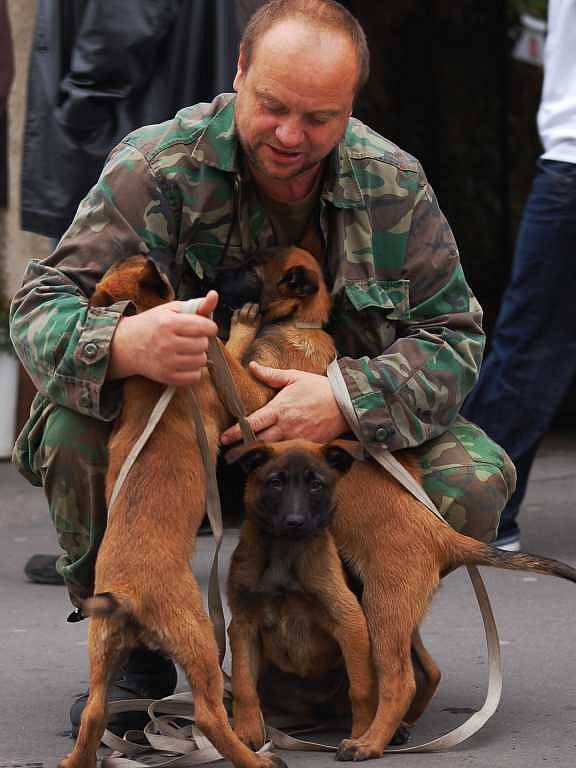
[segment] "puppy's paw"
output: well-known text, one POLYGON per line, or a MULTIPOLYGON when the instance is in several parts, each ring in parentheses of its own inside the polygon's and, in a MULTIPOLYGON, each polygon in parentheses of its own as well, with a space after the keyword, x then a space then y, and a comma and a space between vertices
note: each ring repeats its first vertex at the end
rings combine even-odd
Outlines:
POLYGON ((382 757, 382 751, 379 747, 368 742, 363 742, 362 739, 344 739, 339 746, 335 756, 336 761, 360 761, 382 757))
POLYGON ((70 753, 66 758, 62 759, 58 765, 58 768, 96 768, 97 760, 95 754, 92 759, 90 756, 84 755, 79 759, 74 753, 70 753))
POLYGON ((402 723, 397 729, 395 733, 389 743, 392 746, 401 746, 405 744, 410 740, 411 732, 409 727, 402 723))
POLYGON ((260 323, 260 308, 258 304, 254 303, 245 303, 243 307, 234 311, 231 320, 231 326, 233 327, 239 324, 258 327, 260 323))
POLYGON ((272 753, 268 753, 260 756, 261 761, 261 768, 287 768, 286 764, 281 758, 276 755, 272 753))
POLYGON ((234 725, 234 731, 240 740, 247 746, 255 752, 265 744, 265 733, 260 718, 248 719, 240 718, 235 718, 234 725))
MULTIPOLYGON (((360 761, 377 758, 381 757, 384 751, 380 744, 372 742, 367 738, 360 738, 354 739, 346 739, 342 741, 336 754, 335 759, 341 761, 360 761)), ((405 744, 409 741, 410 735, 410 731, 408 727, 401 723, 388 744, 392 746, 400 746, 405 744)))

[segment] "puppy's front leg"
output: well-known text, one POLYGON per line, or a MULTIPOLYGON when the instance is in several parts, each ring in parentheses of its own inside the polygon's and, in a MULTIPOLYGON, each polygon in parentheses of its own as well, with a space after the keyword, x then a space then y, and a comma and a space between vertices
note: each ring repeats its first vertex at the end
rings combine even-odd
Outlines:
POLYGON ((241 309, 234 312, 231 323, 229 340, 223 348, 224 353, 237 390, 248 413, 251 413, 263 406, 270 400, 275 392, 254 378, 242 364, 243 360, 256 337, 260 327, 259 304, 245 304, 241 309))
POLYGON ((243 617, 235 616, 230 624, 229 632, 232 660, 232 682, 234 731, 244 744, 255 750, 259 749, 264 744, 265 736, 263 721, 257 689, 260 661, 260 644, 257 625, 243 617))
POLYGON ((266 565, 265 545, 262 541, 260 532, 251 520, 246 519, 241 530, 240 540, 232 556, 228 578, 228 598, 232 616, 229 632, 232 662, 232 677, 234 730, 243 743, 252 748, 259 748, 264 742, 265 736, 257 688, 260 663, 260 644, 257 619, 249 614, 251 609, 258 610, 258 605, 249 603, 251 591, 258 585, 266 565))
POLYGON ((322 604, 328 616, 325 629, 332 634, 339 645, 343 655, 349 680, 349 694, 352 711, 352 737, 356 738, 365 732, 372 722, 375 710, 374 674, 372 665, 369 633, 365 615, 356 597, 348 586, 340 558, 331 535, 324 531, 323 536, 318 538, 298 567, 299 571, 298 575, 309 591, 316 595, 322 604))
POLYGON ((260 322, 259 305, 249 303, 244 305, 241 309, 235 310, 231 319, 230 333, 229 338, 225 346, 227 352, 235 357, 236 359, 241 361, 254 341, 260 328, 260 322))

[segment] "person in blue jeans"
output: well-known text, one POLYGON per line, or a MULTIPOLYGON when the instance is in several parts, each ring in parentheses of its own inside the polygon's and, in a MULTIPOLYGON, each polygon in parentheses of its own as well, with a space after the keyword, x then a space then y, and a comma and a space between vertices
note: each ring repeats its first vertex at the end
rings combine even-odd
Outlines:
POLYGON ((516 490, 502 514, 496 545, 515 551, 520 550, 520 533, 517 518, 525 493, 530 471, 539 443, 576 376, 576 53, 576 0, 549 0, 548 29, 544 58, 544 86, 538 116, 538 126, 544 152, 539 160, 531 192, 523 212, 510 282, 505 292, 494 332, 491 351, 483 367, 477 384, 464 406, 463 415, 481 427, 506 450, 516 466, 518 477, 516 490))

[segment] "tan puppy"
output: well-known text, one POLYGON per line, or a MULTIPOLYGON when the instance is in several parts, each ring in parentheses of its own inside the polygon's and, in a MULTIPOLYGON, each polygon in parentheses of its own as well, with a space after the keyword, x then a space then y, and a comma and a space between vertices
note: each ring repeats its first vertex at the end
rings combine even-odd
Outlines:
MULTIPOLYGON (((371 726, 361 737, 343 742, 336 758, 342 760, 361 760, 381 756, 402 720, 410 725, 422 714, 435 690, 440 674, 415 633, 443 574, 462 565, 482 565, 511 570, 532 571, 576 582, 576 570, 563 563, 536 555, 507 553, 457 532, 443 523, 373 461, 354 461, 348 472, 338 480, 337 507, 331 530, 340 552, 352 571, 363 582, 362 605, 367 618, 377 685, 377 710, 371 726), (425 686, 417 690, 414 666, 424 674, 425 686), (414 650, 418 663, 413 666, 414 650)), ((408 451, 397 457, 418 480, 418 473, 408 451)), ((336 441, 330 446, 350 450, 345 441, 336 441)), ((310 444, 311 455, 315 458, 317 448, 310 444)))
MULTIPOLYGON (((256 756, 232 733, 223 704, 223 684, 212 626, 203 608, 200 591, 189 567, 198 528, 205 512, 205 484, 203 466, 190 413, 189 389, 180 387, 128 477, 110 516, 96 564, 95 597, 86 603, 85 612, 93 616, 89 627, 90 693, 73 753, 61 763, 61 768, 83 768, 96 765, 96 753, 106 722, 106 689, 125 653, 143 644, 163 651, 181 663, 194 694, 196 722, 220 752, 235 765, 244 768, 268 768, 283 761, 271 755, 256 756)), ((294 326, 297 321, 324 323, 328 315, 328 300, 318 264, 309 253, 296 249, 283 249, 272 254, 262 267, 265 286, 262 337, 257 344, 261 361, 268 361, 266 323, 277 323, 286 351, 287 365, 324 372, 333 354, 329 337, 320 330, 311 333, 327 338, 326 351, 310 360, 306 346, 298 353, 299 345, 311 332, 294 326)), ((90 304, 98 306, 129 298, 141 312, 174 297, 150 261, 138 255, 109 271, 95 291, 90 304)), ((108 499, 124 460, 147 423, 148 417, 163 390, 162 386, 138 376, 125 380, 123 409, 109 446, 108 499)), ((239 314, 226 352, 243 399, 255 408, 266 402, 274 392, 254 383, 235 356, 242 357, 258 331, 252 310, 239 314)), ((217 457, 219 436, 233 421, 215 392, 207 369, 203 369, 201 382, 193 388, 204 419, 213 462, 217 457)))
MULTIPOLYGON (((229 630, 231 643, 234 728, 242 740, 254 748, 260 747, 264 741, 263 720, 257 687, 260 680, 282 673, 323 689, 323 681, 331 677, 330 688, 347 674, 350 700, 341 710, 352 710, 352 736, 359 736, 366 731, 373 719, 374 708, 372 663, 366 619, 356 597, 350 589, 333 538, 328 529, 334 512, 336 476, 346 471, 352 462, 349 455, 340 449, 295 440, 282 443, 254 443, 235 452, 248 476, 245 497, 246 519, 241 529, 240 540, 232 558, 228 580, 228 595, 232 618, 229 630)), ((281 685, 272 703, 264 697, 264 715, 286 709, 277 702, 290 695, 281 685)), ((305 720, 318 714, 310 702, 298 700, 298 716, 305 720)), ((326 697, 322 703, 326 709, 335 708, 335 702, 326 697)))

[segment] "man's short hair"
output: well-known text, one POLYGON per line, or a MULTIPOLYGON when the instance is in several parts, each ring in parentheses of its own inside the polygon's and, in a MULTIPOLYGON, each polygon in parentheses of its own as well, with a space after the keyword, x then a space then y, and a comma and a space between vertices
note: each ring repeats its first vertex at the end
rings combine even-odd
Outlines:
POLYGON ((355 90, 356 95, 365 84, 369 75, 369 51, 364 31, 355 17, 343 6, 334 0, 272 0, 259 8, 251 17, 246 26, 241 39, 241 47, 244 69, 248 69, 252 59, 255 45, 262 36, 277 23, 286 19, 303 19, 306 23, 322 28, 332 29, 346 35, 352 43, 356 51, 358 64, 358 77, 355 90))

